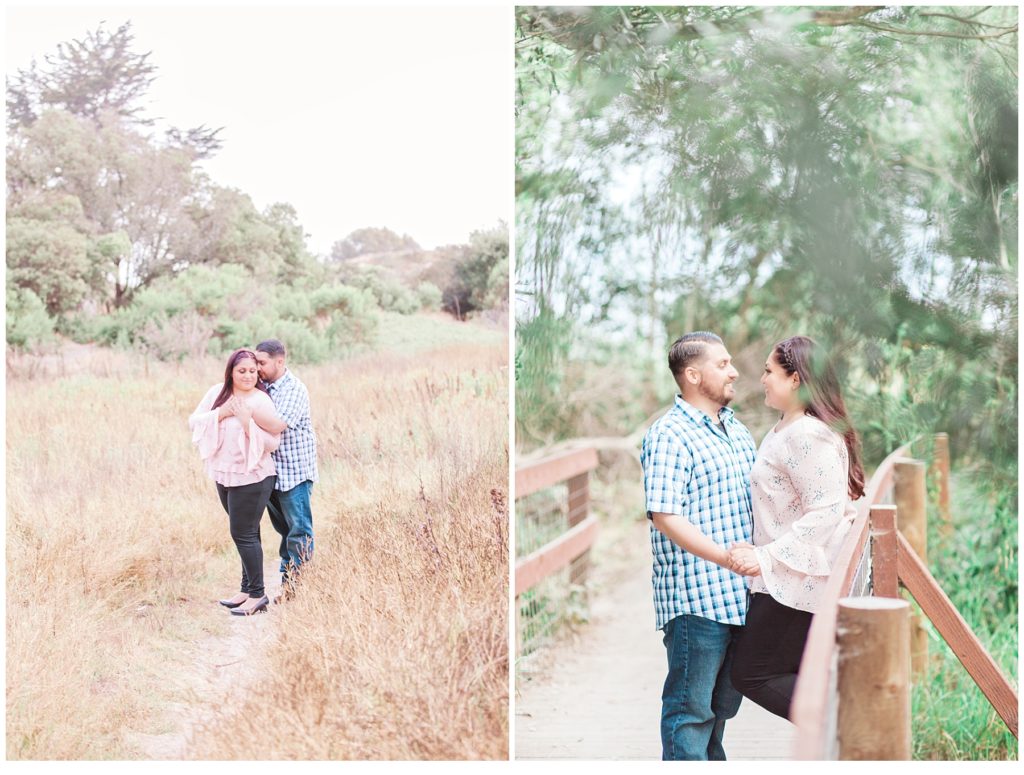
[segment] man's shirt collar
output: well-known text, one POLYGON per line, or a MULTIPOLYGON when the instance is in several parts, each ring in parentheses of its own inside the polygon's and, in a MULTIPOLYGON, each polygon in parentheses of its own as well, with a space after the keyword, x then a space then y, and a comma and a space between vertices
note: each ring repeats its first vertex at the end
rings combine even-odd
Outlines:
POLYGON ((267 389, 273 391, 282 386, 290 379, 291 375, 290 371, 287 367, 283 375, 273 382, 267 384, 267 389))
MULTIPOLYGON (((683 413, 687 417, 693 422, 699 425, 713 425, 715 421, 711 416, 693 406, 683 399, 682 394, 676 394, 675 400, 675 404, 683 413)), ((727 423, 734 414, 734 410, 728 407, 722 407, 719 412, 718 419, 723 424, 727 423)))

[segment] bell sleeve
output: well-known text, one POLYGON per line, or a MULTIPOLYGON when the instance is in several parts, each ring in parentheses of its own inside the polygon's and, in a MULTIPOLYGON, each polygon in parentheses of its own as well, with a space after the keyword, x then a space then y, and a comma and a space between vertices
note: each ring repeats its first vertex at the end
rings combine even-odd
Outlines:
POLYGON ((189 418, 189 426, 192 432, 192 441, 197 447, 202 460, 207 460, 215 454, 221 443, 218 410, 212 408, 212 404, 223 385, 216 385, 211 387, 189 418))
POLYGON ((832 559, 826 548, 844 517, 848 498, 848 458, 842 438, 823 425, 809 433, 798 435, 788 440, 783 465, 788 471, 793 489, 799 497, 802 513, 778 539, 755 549, 764 576, 770 576, 778 563, 797 573, 809 576, 828 576, 832 570, 832 559))

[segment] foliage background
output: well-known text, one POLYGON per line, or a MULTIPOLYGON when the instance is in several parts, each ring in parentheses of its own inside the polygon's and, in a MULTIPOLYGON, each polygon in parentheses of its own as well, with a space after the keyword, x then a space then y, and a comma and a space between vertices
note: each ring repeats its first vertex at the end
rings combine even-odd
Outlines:
MULTIPOLYGON (((7 79, 7 540, 6 739, 10 759, 508 759, 508 563, 508 236, 505 224, 471 234, 466 243, 425 250, 412 237, 378 226, 355 230, 324 256, 311 255, 295 207, 279 202, 259 210, 247 193, 211 181, 199 162, 220 150, 219 129, 202 126, 159 133, 140 106, 157 67, 134 49, 130 23, 111 31, 102 26, 7 79), (215 603, 237 578, 238 558, 213 488, 189 442, 186 418, 224 368, 224 353, 273 335, 282 339, 310 392, 321 465, 316 491, 317 553, 294 600, 241 622, 215 603)), ((276 543, 263 531, 269 593, 277 584, 276 543)))
MULTIPOLYGON (((670 342, 686 331, 708 328, 723 336, 742 375, 735 407, 759 439, 772 421, 756 380, 773 343, 796 332, 812 336, 834 354, 869 468, 909 438, 948 430, 960 487, 970 494, 970 545, 961 533, 933 554, 940 578, 1007 672, 1016 675, 1017 613, 1017 360, 1018 348, 1017 11, 1015 7, 622 7, 586 8, 520 7, 516 14, 517 102, 516 445, 526 455, 584 436, 605 450, 605 479, 636 473, 614 450, 633 451, 643 427, 668 405, 676 388, 663 360, 670 342), (979 605, 979 588, 992 597, 979 605)), ((993 725, 982 698, 975 724, 948 723, 976 742, 952 745, 939 733, 917 744, 919 757, 984 758, 1015 756, 1016 742, 993 725)), ((939 670, 932 693, 949 697, 961 680, 939 670)), ((607 504, 609 513, 640 515, 640 502, 607 504)))
POLYGON ((414 239, 380 226, 361 228, 337 241, 327 256, 313 256, 294 206, 281 201, 259 210, 245 192, 216 184, 204 171, 200 162, 221 150, 220 129, 205 126, 157 130, 141 106, 158 69, 146 53, 136 53, 130 21, 112 31, 102 25, 7 78, 7 343, 22 352, 56 347, 60 337, 127 347, 169 360, 220 354, 273 335, 285 340, 299 362, 322 362, 330 355, 347 356, 375 345, 379 312, 445 311, 459 318, 507 307, 508 234, 504 223, 472 234, 466 243, 424 251, 414 239))

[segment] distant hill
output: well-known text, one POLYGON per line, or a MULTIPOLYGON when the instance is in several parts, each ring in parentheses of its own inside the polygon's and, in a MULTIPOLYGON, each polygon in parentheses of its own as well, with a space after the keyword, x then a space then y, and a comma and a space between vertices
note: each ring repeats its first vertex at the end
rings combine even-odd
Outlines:
POLYGON ((461 246, 446 246, 435 250, 413 249, 405 249, 367 253, 340 261, 335 263, 344 270, 360 270, 374 268, 385 272, 406 286, 412 288, 422 282, 430 282, 442 288, 451 277, 455 265, 462 253, 461 246))

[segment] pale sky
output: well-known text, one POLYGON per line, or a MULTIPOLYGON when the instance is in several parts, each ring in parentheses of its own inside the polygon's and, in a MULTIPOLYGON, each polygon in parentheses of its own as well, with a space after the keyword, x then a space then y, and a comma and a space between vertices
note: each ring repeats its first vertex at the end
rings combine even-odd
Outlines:
POLYGON ((494 5, 451 7, 396 7, 224 5, 215 7, 161 5, 93 6, 79 3, 69 7, 26 6, 5 8, 5 67, 9 74, 55 51, 58 43, 85 36, 102 21, 111 33, 126 20, 132 20, 136 52, 152 52, 149 61, 159 68, 149 93, 147 113, 177 127, 222 126, 223 150, 202 165, 216 183, 249 193, 259 210, 278 200, 294 205, 314 253, 327 254, 333 242, 364 226, 384 226, 412 236, 425 248, 466 241, 471 231, 511 221, 513 182, 513 32, 511 8, 494 5))

